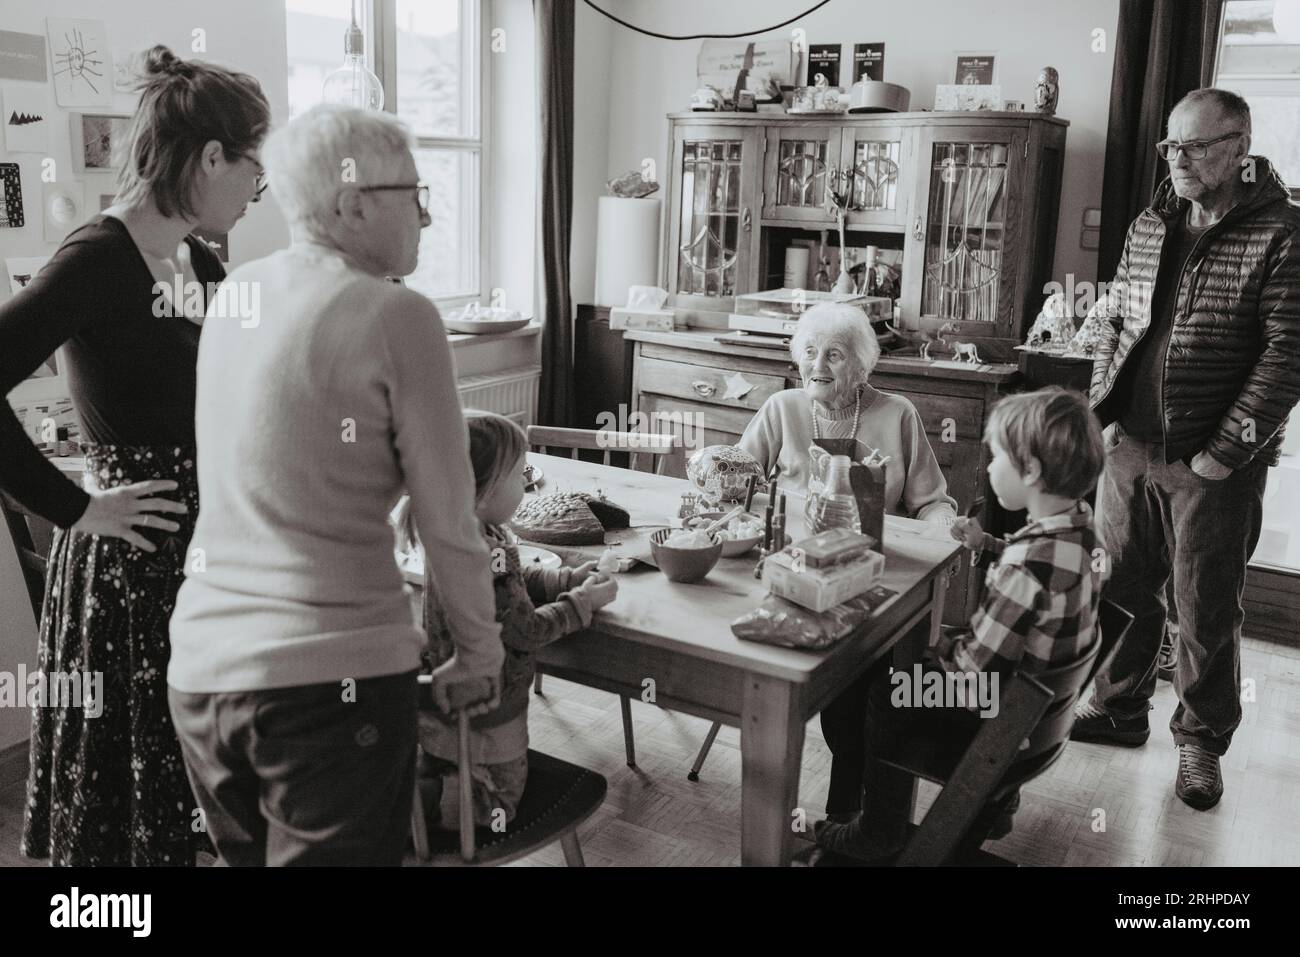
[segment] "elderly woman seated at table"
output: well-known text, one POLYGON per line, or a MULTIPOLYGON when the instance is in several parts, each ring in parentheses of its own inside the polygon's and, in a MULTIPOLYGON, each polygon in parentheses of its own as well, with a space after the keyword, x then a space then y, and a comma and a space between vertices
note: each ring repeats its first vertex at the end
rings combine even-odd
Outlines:
POLYGON ((799 369, 804 388, 782 391, 767 400, 747 428, 738 445, 755 457, 769 475, 777 465, 783 486, 799 491, 807 487, 810 468, 809 448, 819 439, 853 439, 887 457, 885 503, 888 513, 949 524, 956 516, 956 503, 950 495, 917 410, 906 398, 877 391, 867 381, 881 353, 867 316, 855 306, 825 302, 805 312, 791 343, 791 354, 799 369))
MULTIPOLYGON (((885 455, 886 512, 950 525, 956 515, 956 501, 947 494, 946 484, 916 408, 906 398, 877 391, 867 381, 881 353, 867 316, 855 306, 828 303, 815 306, 803 315, 791 344, 791 354, 799 369, 804 388, 786 390, 768 398, 738 443, 770 473, 778 465, 783 487, 797 491, 807 487, 810 469, 809 449, 818 438, 853 439, 885 455)), ((868 690, 864 676, 847 688, 821 712, 823 734, 833 754, 826 809, 829 820, 850 821, 859 810, 864 762, 864 725, 868 690)))

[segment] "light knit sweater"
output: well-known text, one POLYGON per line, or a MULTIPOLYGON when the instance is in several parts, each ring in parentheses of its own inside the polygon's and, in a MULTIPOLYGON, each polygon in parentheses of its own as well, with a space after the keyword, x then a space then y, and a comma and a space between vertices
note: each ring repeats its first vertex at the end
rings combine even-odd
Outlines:
MULTIPOLYGON (((940 522, 956 515, 957 502, 947 494, 946 483, 929 442, 920 415, 908 399, 863 387, 859 425, 856 436, 851 436, 854 402, 834 411, 818 406, 818 419, 822 438, 855 438, 869 448, 876 448, 890 459, 885 466, 885 508, 891 514, 940 522)), ((751 421, 738 445, 755 457, 768 473, 779 464, 781 487, 802 496, 807 487, 810 467, 808 449, 813 443, 813 402, 803 389, 788 389, 770 397, 751 421)))
POLYGON ((473 479, 450 347, 437 311, 425 296, 361 272, 334 250, 306 242, 235 269, 226 282, 259 284, 261 309, 255 325, 213 315, 206 320, 199 348, 196 422, 200 512, 171 626, 170 686, 184 692, 241 692, 383 676, 417 669, 424 640, 394 556, 394 537, 386 518, 403 490, 409 489, 413 514, 462 661, 491 669, 501 656, 488 548, 473 512, 473 479))

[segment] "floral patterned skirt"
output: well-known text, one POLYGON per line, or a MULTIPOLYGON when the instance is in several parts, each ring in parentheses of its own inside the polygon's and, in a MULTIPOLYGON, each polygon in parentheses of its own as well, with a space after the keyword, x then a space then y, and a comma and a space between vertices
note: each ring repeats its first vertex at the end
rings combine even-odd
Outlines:
POLYGON ((21 852, 60 865, 189 865, 205 840, 168 709, 166 677, 170 654, 169 625, 199 507, 194 447, 87 446, 86 478, 101 489, 154 478, 176 480, 179 488, 159 495, 186 503, 189 513, 165 515, 181 526, 176 533, 141 530, 158 548, 149 554, 120 539, 57 529, 52 543, 39 636, 38 665, 42 681, 54 689, 50 676, 80 674, 83 694, 78 702, 75 682, 64 682, 65 692, 33 707, 30 766, 21 852))

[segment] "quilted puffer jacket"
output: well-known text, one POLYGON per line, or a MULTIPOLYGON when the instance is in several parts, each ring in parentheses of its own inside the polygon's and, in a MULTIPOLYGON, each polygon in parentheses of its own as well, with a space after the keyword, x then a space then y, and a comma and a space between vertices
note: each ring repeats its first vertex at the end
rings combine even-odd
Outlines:
MULTIPOLYGON (((1290 201, 1288 189, 1266 158, 1255 156, 1253 182, 1245 182, 1241 200, 1199 239, 1180 277, 1162 385, 1166 458, 1170 463, 1204 450, 1223 464, 1239 470, 1260 455, 1270 465, 1276 464, 1287 416, 1300 397, 1300 207, 1290 201)), ((1110 393, 1127 356, 1147 331, 1151 315, 1150 291, 1154 286, 1168 224, 1188 209, 1188 200, 1177 197, 1168 178, 1158 187, 1152 204, 1130 226, 1114 284, 1093 308, 1093 318, 1100 316, 1100 340, 1095 354, 1090 393, 1092 405, 1104 426, 1118 419, 1123 411, 1110 393)))

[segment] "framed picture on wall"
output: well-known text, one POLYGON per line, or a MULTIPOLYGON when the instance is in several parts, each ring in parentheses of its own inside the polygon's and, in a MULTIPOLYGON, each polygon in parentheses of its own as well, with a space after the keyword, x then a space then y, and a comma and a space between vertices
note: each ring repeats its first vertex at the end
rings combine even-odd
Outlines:
POLYGON ((115 173, 120 166, 120 152, 126 136, 131 113, 88 113, 70 112, 72 155, 74 170, 80 173, 115 173))

